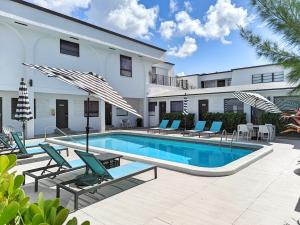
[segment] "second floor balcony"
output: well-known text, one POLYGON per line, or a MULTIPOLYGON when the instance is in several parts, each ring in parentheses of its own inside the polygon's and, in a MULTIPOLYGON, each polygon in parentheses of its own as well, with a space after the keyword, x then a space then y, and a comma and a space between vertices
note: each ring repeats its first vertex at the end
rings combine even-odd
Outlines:
POLYGON ((188 80, 186 80, 180 79, 180 80, 176 77, 172 77, 164 75, 155 74, 151 73, 149 73, 149 80, 151 84, 164 85, 164 86, 179 87, 183 89, 189 89, 188 82, 188 80))

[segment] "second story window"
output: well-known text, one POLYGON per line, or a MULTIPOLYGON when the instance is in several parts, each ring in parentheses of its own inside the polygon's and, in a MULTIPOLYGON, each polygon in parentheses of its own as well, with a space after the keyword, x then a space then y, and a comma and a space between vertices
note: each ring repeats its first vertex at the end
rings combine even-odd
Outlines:
POLYGON ((60 42, 60 53, 63 54, 79 57, 80 53, 79 55, 79 44, 77 43, 72 42, 64 40, 61 39, 60 42))
POLYGON ((258 74, 253 74, 252 77, 252 84, 263 83, 277 82, 281 82, 284 81, 284 73, 282 72, 278 72, 274 73, 270 73, 258 74))
POLYGON ((127 56, 121 55, 120 56, 120 74, 121 76, 132 77, 132 58, 127 56))

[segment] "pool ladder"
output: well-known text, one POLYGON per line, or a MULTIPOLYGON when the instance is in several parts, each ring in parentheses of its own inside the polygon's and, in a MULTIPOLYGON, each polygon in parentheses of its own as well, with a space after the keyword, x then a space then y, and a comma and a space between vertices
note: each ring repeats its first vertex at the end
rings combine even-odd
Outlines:
MULTIPOLYGON (((227 142, 228 136, 227 132, 225 129, 222 131, 221 138, 219 144, 220 147, 223 141, 223 139, 224 137, 226 142, 227 142)), ((235 138, 237 142, 237 132, 235 129, 232 134, 230 144, 230 148, 231 148, 234 140, 235 138)))
POLYGON ((61 133, 72 141, 76 142, 75 141, 70 135, 69 135, 60 129, 55 126, 49 126, 45 128, 44 131, 44 136, 45 142, 47 137, 47 132, 49 128, 53 128, 60 132, 61 133))

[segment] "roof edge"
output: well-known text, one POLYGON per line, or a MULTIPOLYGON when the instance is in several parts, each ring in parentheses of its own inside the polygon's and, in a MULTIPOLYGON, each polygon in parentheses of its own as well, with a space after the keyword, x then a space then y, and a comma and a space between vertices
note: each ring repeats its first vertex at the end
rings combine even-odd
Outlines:
POLYGON ((127 36, 110 30, 104 28, 90 23, 86 22, 70 16, 51 10, 29 2, 27 2, 24 0, 10 0, 10 1, 27 6, 44 12, 63 18, 80 24, 98 30, 117 36, 134 42, 150 47, 154 49, 159 50, 163 52, 166 52, 167 50, 156 46, 127 36))

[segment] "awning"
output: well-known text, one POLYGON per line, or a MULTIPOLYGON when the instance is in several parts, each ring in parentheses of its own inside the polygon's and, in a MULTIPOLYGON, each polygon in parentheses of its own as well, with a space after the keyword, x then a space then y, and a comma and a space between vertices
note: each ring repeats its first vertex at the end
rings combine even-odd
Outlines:
POLYGON ((64 69, 60 69, 46 66, 42 66, 30 64, 23 63, 23 65, 33 68, 38 70, 44 74, 50 77, 54 77, 64 82, 77 87, 82 90, 87 92, 93 96, 101 99, 104 101, 109 103, 115 106, 123 109, 139 117, 142 117, 137 111, 126 102, 126 100, 121 97, 107 82, 103 77, 94 73, 90 72, 82 72, 64 69))

